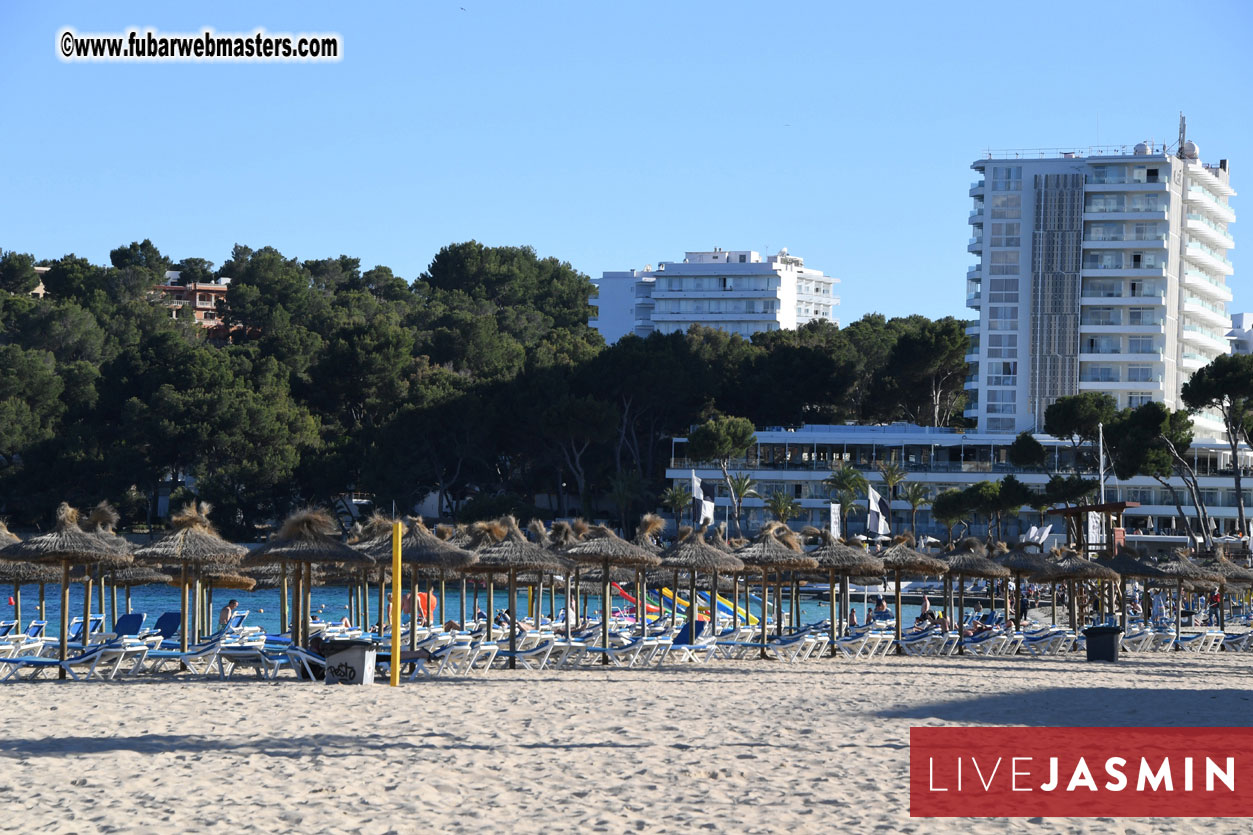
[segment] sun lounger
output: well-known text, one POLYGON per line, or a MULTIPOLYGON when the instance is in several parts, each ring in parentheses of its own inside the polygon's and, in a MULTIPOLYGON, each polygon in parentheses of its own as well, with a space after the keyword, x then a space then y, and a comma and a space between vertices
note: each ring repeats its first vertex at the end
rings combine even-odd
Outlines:
POLYGON ((147 645, 137 641, 119 641, 94 645, 77 655, 63 660, 30 655, 21 657, 0 659, 0 669, 8 669, 1 681, 7 681, 18 677, 23 670, 28 671, 27 679, 38 678, 50 671, 64 669, 73 680, 82 681, 94 679, 111 680, 122 671, 124 666, 130 664, 129 672, 136 672, 142 665, 148 650, 147 645))
POLYGON ((162 649, 150 650, 146 657, 146 672, 157 673, 171 669, 174 673, 185 668, 194 675, 203 677, 212 670, 218 653, 222 646, 220 639, 191 647, 185 652, 176 649, 172 650, 162 649))
POLYGON ((215 659, 220 679, 229 679, 237 668, 251 668, 264 680, 274 680, 283 666, 290 662, 286 653, 267 649, 263 646, 249 645, 238 645, 234 646, 221 646, 215 659))
MULTIPOLYGON (((538 671, 544 669, 555 646, 555 640, 550 638, 541 641, 535 645, 525 650, 520 649, 512 651, 508 650, 497 650, 496 661, 514 659, 518 665, 525 669, 538 671)), ((611 660, 618 666, 625 666, 614 660, 611 655, 611 660)), ((594 647, 588 650, 593 651, 594 647)), ((638 653, 638 648, 634 651, 638 653)))

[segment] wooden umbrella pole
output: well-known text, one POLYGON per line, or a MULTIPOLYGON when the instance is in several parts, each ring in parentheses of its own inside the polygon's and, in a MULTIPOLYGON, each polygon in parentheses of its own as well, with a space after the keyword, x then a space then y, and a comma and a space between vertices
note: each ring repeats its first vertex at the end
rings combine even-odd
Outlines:
POLYGON ((368 569, 362 569, 361 573, 360 594, 361 601, 360 608, 361 619, 359 624, 362 629, 368 631, 370 626, 369 576, 368 569))
MULTIPOLYGON (((609 597, 609 567, 607 556, 603 561, 602 578, 602 614, 601 645, 607 649, 609 645, 609 618, 610 614, 609 597)), ((609 665, 609 658, 607 653, 602 653, 601 660, 603 665, 609 665)))
POLYGON ((959 617, 957 623, 957 627, 959 635, 958 650, 959 654, 964 655, 964 616, 965 594, 965 587, 964 576, 958 576, 959 589, 958 593, 959 599, 958 605, 959 609, 959 617))
POLYGON ((46 611, 46 596, 45 583, 40 581, 39 586, 39 604, 38 602, 39 619, 45 621, 47 620, 46 611))
POLYGON ((1052 585, 1051 594, 1052 596, 1051 605, 1052 625, 1057 625, 1057 582, 1053 580, 1052 585))
POLYGON ((106 601, 105 576, 103 566, 97 566, 96 571, 97 593, 97 607, 99 612, 103 617, 107 615, 106 608, 106 601))
POLYGON ((114 575, 110 572, 110 596, 112 619, 113 627, 115 632, 118 616, 118 601, 117 588, 114 575))
POLYGON ((305 563, 303 572, 304 576, 302 595, 302 636, 307 642, 310 635, 310 630, 309 623, 311 619, 311 593, 313 582, 313 573, 312 562, 305 563))
POLYGON ((739 627, 739 572, 732 573, 732 582, 733 586, 732 593, 732 629, 738 631, 739 627))
MULTIPOLYGON (((1181 630, 1181 618, 1183 601, 1182 592, 1183 588, 1182 579, 1180 576, 1177 586, 1177 595, 1175 607, 1175 634, 1177 640, 1181 630)), ((1174 647, 1178 648, 1177 642, 1174 647)))
POLYGON ((577 602, 572 609, 571 597, 572 581, 570 572, 566 572, 565 577, 565 638, 567 642, 572 641, 572 620, 577 611, 577 602))
POLYGON ((90 624, 92 609, 92 600, 93 582, 90 567, 84 565, 84 609, 83 622, 81 636, 81 642, 84 649, 89 645, 91 632, 90 628, 90 624))
POLYGON ((440 617, 446 617, 447 608, 445 608, 446 592, 446 580, 444 571, 441 567, 439 581, 439 604, 434 611, 441 613, 440 617))
POLYGON ((460 580, 459 611, 459 622, 464 630, 466 627, 466 604, 467 584, 464 573, 460 580))
POLYGON ((516 570, 511 567, 509 571, 509 606, 507 610, 509 637, 509 647, 510 651, 509 666, 511 670, 516 669, 517 633, 517 626, 519 621, 517 607, 516 570))
POLYGON ((15 581, 13 587, 14 609, 14 618, 17 623, 16 629, 20 630, 22 621, 21 594, 21 586, 20 582, 15 581))
POLYGON ((830 657, 836 657, 838 653, 837 641, 842 635, 841 625, 836 616, 836 600, 835 573, 833 568, 829 568, 828 581, 829 612, 830 624, 830 657))
POLYGON ((188 585, 187 562, 182 561, 180 579, 180 605, 181 609, 180 652, 186 652, 188 648, 190 621, 189 623, 188 585))
POLYGON ((767 609, 768 594, 767 583, 767 573, 763 566, 761 581, 761 595, 760 616, 761 630, 760 641, 762 645, 759 649, 760 658, 764 660, 768 658, 767 650, 765 646, 768 642, 767 609))
POLYGON ((896 642, 895 646, 896 654, 903 654, 903 649, 901 645, 902 631, 902 622, 903 618, 902 611, 901 574, 900 570, 895 570, 894 592, 895 614, 895 638, 896 642))
POLYGON ((124 587, 125 601, 125 613, 129 615, 132 611, 131 591, 131 587, 129 584, 124 587))
POLYGON ((380 568, 378 580, 377 619, 377 629, 380 637, 383 635, 385 622, 387 617, 386 606, 386 579, 384 569, 380 568))
POLYGON ((699 634, 698 630, 699 618, 699 606, 697 605, 696 590, 696 574, 695 570, 689 570, 689 593, 688 606, 689 636, 691 643, 695 643, 699 634))
POLYGON ((550 575, 549 613, 549 620, 555 622, 556 609, 555 602, 557 587, 557 582, 554 575, 550 575))
POLYGON ((410 613, 409 636, 409 651, 415 651, 417 642, 417 631, 416 627, 418 614, 417 595, 417 566, 413 564, 410 568, 410 613))
POLYGON ((279 601, 280 633, 288 633, 289 624, 288 587, 287 561, 281 561, 280 566, 279 589, 279 601))
POLYGON ((782 583, 782 576, 780 572, 775 572, 774 593, 776 617, 775 632, 775 636, 780 638, 783 634, 782 601, 782 595, 781 591, 782 583))
MULTIPOLYGON (((59 660, 64 662, 68 656, 69 587, 69 561, 62 559, 62 575, 60 587, 60 625, 59 660)), ((59 678, 63 680, 68 676, 65 667, 59 667, 59 678)))
POLYGON ((494 612, 494 583, 492 574, 488 573, 487 577, 486 592, 486 604, 487 634, 487 641, 491 642, 493 638, 494 612))

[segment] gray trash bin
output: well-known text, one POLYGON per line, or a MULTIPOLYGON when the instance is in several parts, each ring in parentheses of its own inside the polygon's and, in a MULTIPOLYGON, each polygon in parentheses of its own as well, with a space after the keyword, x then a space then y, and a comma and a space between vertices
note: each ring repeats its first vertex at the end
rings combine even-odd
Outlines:
POLYGON ((1122 628, 1116 625, 1110 626, 1091 626, 1084 630, 1087 657, 1087 661, 1107 661, 1114 662, 1118 661, 1122 628))
POLYGON ((325 680, 327 684, 373 684, 376 658, 376 649, 373 641, 362 639, 338 639, 325 641, 323 646, 327 663, 325 680))

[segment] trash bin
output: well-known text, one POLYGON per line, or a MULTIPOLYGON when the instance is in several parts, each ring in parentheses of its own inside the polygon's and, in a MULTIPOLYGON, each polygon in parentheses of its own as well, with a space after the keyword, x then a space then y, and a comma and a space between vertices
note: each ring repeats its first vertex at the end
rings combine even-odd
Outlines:
POLYGON ((1182 609, 1180 613, 1181 626, 1190 627, 1194 626, 1194 617, 1196 613, 1194 610, 1182 609))
POLYGON ((325 656, 327 662, 325 680, 327 684, 373 684, 376 658, 376 649, 373 641, 365 639, 333 639, 324 642, 325 656))
POLYGON ((1120 638, 1123 629, 1119 626, 1093 626, 1084 630, 1087 656, 1087 661, 1105 661, 1116 662, 1119 656, 1120 638))

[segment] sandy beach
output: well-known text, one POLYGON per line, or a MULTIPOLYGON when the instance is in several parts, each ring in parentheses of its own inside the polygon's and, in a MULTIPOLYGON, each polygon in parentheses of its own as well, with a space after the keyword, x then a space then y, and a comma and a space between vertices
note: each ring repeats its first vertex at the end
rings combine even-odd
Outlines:
POLYGON ((551 831, 945 831, 1247 831, 1246 821, 911 819, 908 814, 908 731, 913 725, 1227 725, 1248 723, 1253 672, 1245 655, 1174 655, 1129 658, 1115 666, 1052 658, 890 658, 868 664, 825 660, 787 668, 766 662, 730 662, 702 668, 524 673, 493 672, 481 680, 427 680, 401 687, 333 688, 313 683, 143 680, 99 684, 22 683, 3 687, 5 732, 0 748, 0 830, 45 832, 223 830, 404 832, 428 829, 528 832, 551 831))

